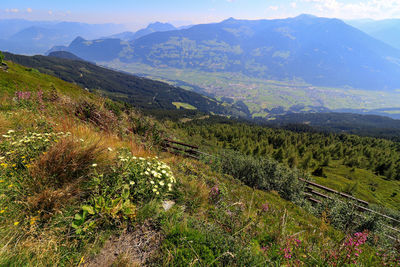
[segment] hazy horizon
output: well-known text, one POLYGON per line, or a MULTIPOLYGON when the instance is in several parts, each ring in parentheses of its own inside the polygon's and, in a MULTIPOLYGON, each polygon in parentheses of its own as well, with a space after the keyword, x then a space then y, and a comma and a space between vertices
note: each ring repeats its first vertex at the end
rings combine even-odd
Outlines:
POLYGON ((400 0, 389 0, 385 1, 371 0, 362 1, 346 0, 265 0, 208 0, 193 2, 178 0, 165 1, 159 0, 148 1, 126 0, 107 1, 101 0, 75 1, 63 2, 44 0, 40 0, 28 2, 24 0, 7 0, 0 2, 0 19, 23 19, 37 21, 65 21, 82 22, 94 24, 113 23, 126 25, 127 30, 136 30, 152 22, 158 21, 163 22, 169 22, 177 26, 193 24, 218 22, 231 17, 238 19, 269 19, 293 17, 302 14, 310 14, 323 17, 333 17, 343 19, 362 19, 366 18, 378 20, 385 19, 400 18, 400 0))

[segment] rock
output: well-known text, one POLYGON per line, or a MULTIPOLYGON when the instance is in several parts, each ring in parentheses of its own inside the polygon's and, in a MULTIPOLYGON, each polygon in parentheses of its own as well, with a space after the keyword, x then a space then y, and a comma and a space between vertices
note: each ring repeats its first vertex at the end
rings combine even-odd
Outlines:
POLYGON ((4 63, 0 63, 0 69, 7 72, 9 67, 8 66, 7 64, 3 62, 4 63))
POLYGON ((173 201, 163 201, 162 205, 165 211, 167 211, 172 208, 175 204, 175 202, 173 201))

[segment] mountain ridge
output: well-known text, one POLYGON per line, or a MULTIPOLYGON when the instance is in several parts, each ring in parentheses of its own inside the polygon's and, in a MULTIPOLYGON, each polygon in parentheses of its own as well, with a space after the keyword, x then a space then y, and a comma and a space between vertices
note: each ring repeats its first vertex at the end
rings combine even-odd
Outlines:
MULTIPOLYGON (((147 64, 156 67, 169 67, 195 69, 216 72, 225 71, 243 73, 250 76, 276 80, 302 80, 310 84, 320 86, 345 87, 374 90, 391 90, 400 88, 400 51, 370 36, 338 19, 321 18, 308 15, 301 15, 293 18, 272 20, 237 20, 233 18, 217 23, 195 25, 187 29, 171 31, 151 33, 140 38, 124 44, 114 54, 114 59, 118 59, 124 62, 135 62, 147 64)), ((75 46, 65 49, 82 58, 93 61, 108 61, 91 53, 89 57, 75 46)), ((109 49, 96 44, 87 46, 98 50, 97 54, 109 49)))

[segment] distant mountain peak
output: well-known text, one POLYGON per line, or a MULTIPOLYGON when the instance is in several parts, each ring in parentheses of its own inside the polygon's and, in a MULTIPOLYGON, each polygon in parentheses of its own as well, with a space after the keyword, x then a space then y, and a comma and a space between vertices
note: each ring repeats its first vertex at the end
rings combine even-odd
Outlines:
POLYGON ((80 36, 77 37, 73 40, 71 44, 74 43, 80 43, 86 41, 85 39, 80 36))
POLYGON ((223 21, 226 21, 224 22, 236 21, 236 19, 232 17, 229 18, 223 21))
POLYGON ((318 18, 317 16, 310 14, 301 14, 295 17, 297 19, 311 19, 318 18))

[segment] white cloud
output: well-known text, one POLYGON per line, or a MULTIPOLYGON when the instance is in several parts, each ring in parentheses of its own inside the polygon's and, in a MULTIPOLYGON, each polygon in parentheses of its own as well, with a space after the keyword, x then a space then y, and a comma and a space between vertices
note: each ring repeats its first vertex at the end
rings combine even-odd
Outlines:
POLYGON ((297 7, 297 3, 295 2, 293 2, 290 4, 292 8, 296 8, 297 7))
POLYGON ((269 9, 276 11, 280 8, 277 6, 269 6, 269 9))
POLYGON ((33 12, 32 11, 32 8, 28 8, 25 10, 29 13, 33 12))
POLYGON ((5 12, 8 13, 18 13, 19 11, 19 9, 14 8, 12 9, 5 9, 5 12))
POLYGON ((49 15, 52 15, 53 13, 52 9, 51 11, 50 9, 48 12, 49 15))
POLYGON ((302 0, 302 2, 311 3, 320 13, 319 15, 332 17, 349 18, 370 18, 381 19, 391 17, 400 17, 400 0, 370 0, 362 1, 355 3, 347 3, 343 0, 302 0))

